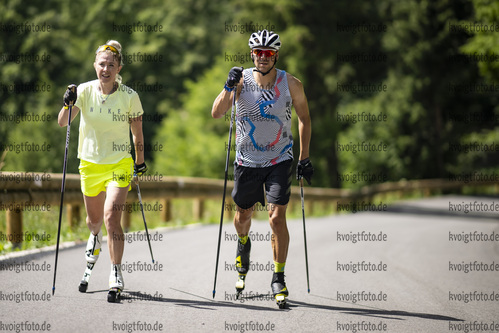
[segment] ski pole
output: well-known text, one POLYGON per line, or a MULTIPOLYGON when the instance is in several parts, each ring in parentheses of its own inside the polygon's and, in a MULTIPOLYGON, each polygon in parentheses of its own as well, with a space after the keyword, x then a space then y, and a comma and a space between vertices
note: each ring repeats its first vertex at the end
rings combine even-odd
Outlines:
POLYGON ((310 293, 309 274, 308 263, 307 242, 306 231, 305 220, 304 201, 303 182, 303 178, 301 178, 300 181, 301 202, 302 211, 303 223, 304 238, 305 258, 306 267, 307 283, 308 293, 310 293))
POLYGON ((228 170, 230 154, 231 140, 232 136, 233 122, 235 103, 236 99, 237 89, 235 89, 233 97, 231 114, 229 130, 229 134, 227 154, 225 168, 224 188, 223 191, 222 205, 220 223, 219 229, 218 242, 216 261, 214 281, 213 294, 213 298, 215 298, 216 290, 216 284, 218 268, 220 250, 222 230, 224 211, 225 200, 227 183, 228 175, 228 170))
POLYGON ((145 217, 144 212, 140 189, 137 175, 135 173, 134 176, 134 180, 136 184, 138 196, 142 214, 143 219, 146 233, 148 243, 152 260, 152 263, 154 263, 154 259, 151 245, 150 240, 150 235, 149 235, 145 217))
MULTIPOLYGON (((63 167, 63 175, 61 187, 61 195, 59 216, 58 225, 58 229, 57 240, 55 261, 54 270, 54 274, 52 291, 52 295, 54 295, 55 291, 56 276, 57 268, 58 257, 60 237, 63 206, 65 186, 65 182, 67 166, 68 148, 69 147, 70 131, 71 117, 73 102, 69 102, 69 107, 68 120, 67 127, 66 140, 64 160, 63 167)), ((68 85, 68 89, 75 93, 77 88, 75 84, 68 85)))

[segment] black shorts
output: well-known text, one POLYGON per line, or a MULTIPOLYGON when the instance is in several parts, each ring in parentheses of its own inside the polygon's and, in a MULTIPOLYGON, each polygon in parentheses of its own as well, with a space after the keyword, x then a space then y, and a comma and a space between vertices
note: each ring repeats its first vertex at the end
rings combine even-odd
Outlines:
POLYGON ((251 208, 255 203, 259 202, 265 207, 265 200, 263 188, 265 184, 266 197, 268 202, 273 204, 284 205, 288 204, 291 192, 292 172, 292 160, 286 160, 275 165, 262 168, 243 167, 236 164, 234 167, 234 188, 232 192, 232 197, 236 205, 243 209, 251 208))

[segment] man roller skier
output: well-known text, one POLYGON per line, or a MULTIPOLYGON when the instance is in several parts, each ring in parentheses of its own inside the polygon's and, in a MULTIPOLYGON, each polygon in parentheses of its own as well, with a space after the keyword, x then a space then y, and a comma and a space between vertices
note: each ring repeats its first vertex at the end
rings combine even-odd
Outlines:
POLYGON ((253 212, 257 201, 265 207, 265 195, 268 202, 269 221, 272 231, 272 245, 274 265, 274 271, 271 282, 272 291, 280 307, 285 304, 285 299, 289 294, 285 284, 284 271, 288 251, 289 235, 286 223, 286 211, 290 196, 292 176, 293 140, 291 129, 292 105, 298 117, 300 144, 300 154, 297 166, 297 179, 305 178, 310 185, 313 169, 309 156, 309 147, 311 135, 311 123, 307 101, 302 84, 298 79, 286 72, 275 68, 278 59, 281 44, 279 36, 271 31, 264 30, 251 34, 249 41, 254 68, 246 69, 235 67, 230 70, 225 86, 214 102, 212 112, 213 118, 220 118, 231 108, 232 94, 236 93, 236 155, 234 165, 234 178, 235 182, 232 197, 236 205, 234 224, 239 238, 237 243, 236 266, 239 276, 236 288, 238 296, 245 287, 245 277, 249 270, 251 242, 248 237, 253 212))

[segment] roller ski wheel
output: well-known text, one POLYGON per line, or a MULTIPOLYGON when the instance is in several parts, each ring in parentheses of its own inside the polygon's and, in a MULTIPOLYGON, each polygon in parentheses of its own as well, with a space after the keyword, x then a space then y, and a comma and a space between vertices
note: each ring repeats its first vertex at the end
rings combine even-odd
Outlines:
POLYGON ((287 300, 287 295, 283 294, 278 294, 275 296, 276 304, 278 305, 279 309, 284 309, 286 308, 287 300))
POLYGON ((79 292, 84 293, 86 293, 88 287, 88 283, 87 283, 83 281, 82 281, 79 286, 79 292))
POLYGON ((87 263, 87 265, 83 276, 79 286, 79 292, 85 293, 87 291, 88 287, 88 283, 95 263, 87 263))
POLYGON ((236 299, 240 299, 239 298, 245 287, 245 279, 246 275, 240 274, 239 273, 238 280, 236 283, 236 299))
POLYGON ((110 288, 109 292, 107 296, 107 301, 111 303, 117 303, 120 301, 121 289, 117 288, 110 288))
POLYGON ((271 284, 272 292, 276 301, 277 306, 278 305, 279 309, 284 309, 286 308, 287 300, 289 293, 284 280, 284 274, 283 272, 277 273, 274 272, 271 284))

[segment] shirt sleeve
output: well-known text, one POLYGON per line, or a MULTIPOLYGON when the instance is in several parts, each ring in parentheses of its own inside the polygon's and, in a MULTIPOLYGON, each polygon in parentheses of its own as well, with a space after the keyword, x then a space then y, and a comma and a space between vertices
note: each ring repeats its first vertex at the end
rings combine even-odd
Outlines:
POLYGON ((130 110, 129 117, 132 118, 136 118, 140 116, 144 113, 140 99, 137 93, 135 92, 134 92, 131 97, 130 106, 130 110))

